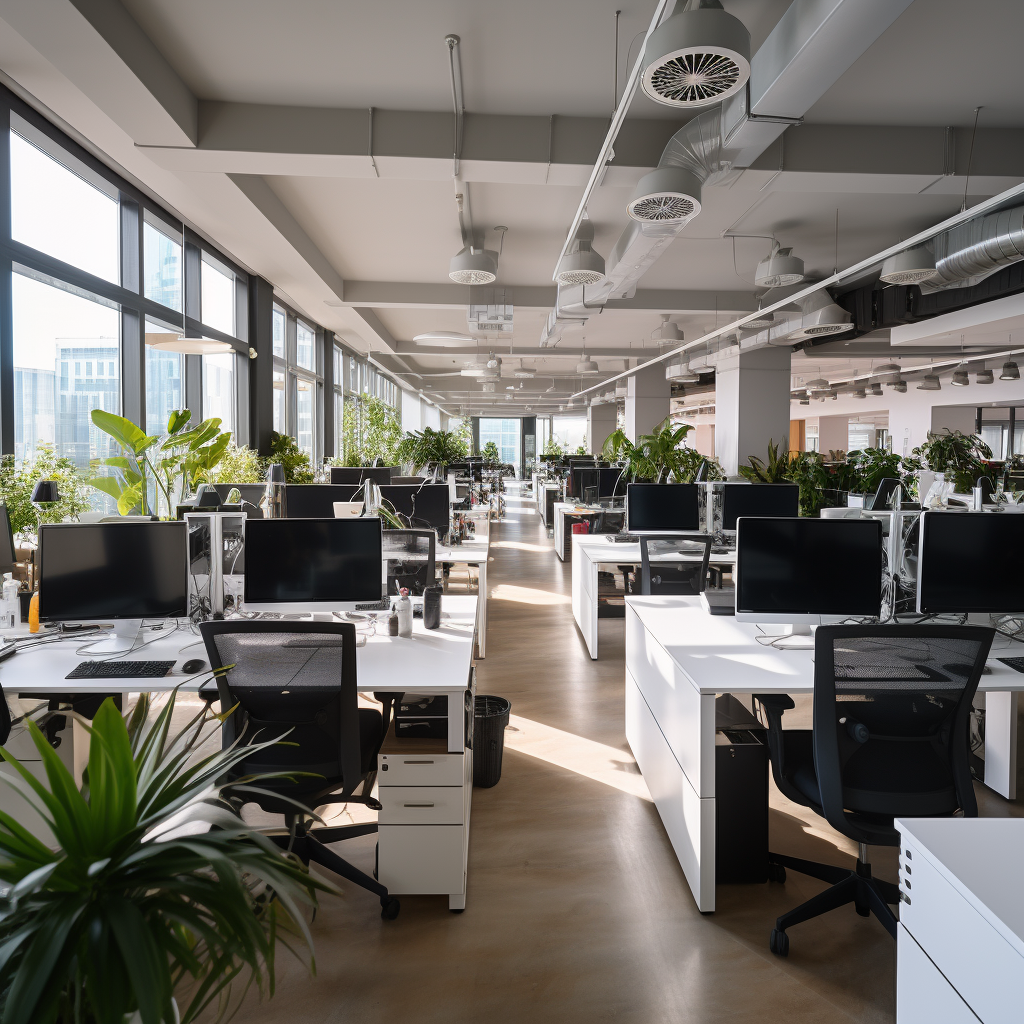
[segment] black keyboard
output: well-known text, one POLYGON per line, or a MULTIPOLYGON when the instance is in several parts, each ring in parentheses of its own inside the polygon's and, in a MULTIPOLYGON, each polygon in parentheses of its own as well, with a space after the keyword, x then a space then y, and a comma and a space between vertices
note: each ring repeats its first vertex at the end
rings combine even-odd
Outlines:
POLYGON ((174 661, 149 661, 84 661, 66 675, 66 679, 157 678, 164 676, 174 666, 174 661))
POLYGON ((391 597, 382 597, 378 602, 362 603, 355 603, 355 611, 361 612, 382 611, 389 610, 391 605, 391 597))
POLYGON ((1007 658, 999 658, 997 660, 1018 672, 1024 674, 1024 657, 1011 657, 1007 658))

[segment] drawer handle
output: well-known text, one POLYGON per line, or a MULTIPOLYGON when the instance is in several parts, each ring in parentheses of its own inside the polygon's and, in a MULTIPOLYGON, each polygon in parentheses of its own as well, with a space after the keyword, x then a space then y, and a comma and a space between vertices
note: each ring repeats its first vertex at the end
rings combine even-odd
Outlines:
POLYGON ((407 765, 431 765, 435 763, 433 760, 405 760, 403 763, 407 765))
POLYGON ((431 808, 435 806, 433 802, 429 803, 405 803, 403 806, 406 808, 431 808))

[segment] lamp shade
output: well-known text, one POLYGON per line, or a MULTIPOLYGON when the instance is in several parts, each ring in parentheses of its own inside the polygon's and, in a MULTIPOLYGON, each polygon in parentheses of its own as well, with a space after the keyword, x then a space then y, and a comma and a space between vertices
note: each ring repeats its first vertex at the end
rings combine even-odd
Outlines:
POLYGON ((51 480, 39 480, 35 485, 30 500, 34 503, 40 504, 47 503, 57 503, 60 499, 58 488, 57 481, 51 480))
POLYGON ((268 467, 267 474, 267 482, 272 483, 285 483, 285 473, 283 464, 272 464, 268 467))
POLYGON ((1007 360, 1003 365, 1002 369, 999 376, 999 380, 1020 380, 1019 369, 1016 362, 1012 360, 1007 360))

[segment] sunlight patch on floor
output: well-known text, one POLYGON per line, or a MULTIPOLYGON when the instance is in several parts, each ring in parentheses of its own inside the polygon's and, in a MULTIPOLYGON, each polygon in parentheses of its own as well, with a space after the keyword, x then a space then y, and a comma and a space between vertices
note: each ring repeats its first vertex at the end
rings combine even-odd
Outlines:
POLYGON ((516 541, 493 541, 490 546, 492 548, 504 548, 541 553, 549 552, 551 550, 550 546, 546 546, 516 541))
POLYGON ((510 748, 647 801, 652 802, 645 780, 640 774, 635 761, 630 753, 530 720, 512 714, 505 736, 505 745, 510 748))
POLYGON ((542 606, 559 605, 566 605, 571 603, 571 597, 534 588, 530 588, 507 584, 499 584, 490 590, 489 596, 491 600, 502 600, 525 604, 542 606))

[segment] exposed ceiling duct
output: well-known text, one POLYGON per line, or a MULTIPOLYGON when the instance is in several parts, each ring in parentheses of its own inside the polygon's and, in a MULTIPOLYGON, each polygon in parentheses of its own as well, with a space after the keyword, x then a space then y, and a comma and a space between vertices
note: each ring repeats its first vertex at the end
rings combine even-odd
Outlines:
POLYGON ((771 253, 758 264, 755 273, 755 286, 768 289, 794 285, 803 281, 805 276, 803 261, 792 254, 792 248, 781 248, 775 241, 771 253))
POLYGON ((1024 205, 988 214, 956 227, 935 238, 935 275, 921 284, 922 294, 945 289, 969 287, 979 283, 1006 266, 1024 260, 1024 205))
POLYGON ((483 285, 492 283, 496 280, 498 267, 498 255, 496 251, 478 248, 474 246, 466 246, 451 259, 449 277, 456 284, 471 285, 483 285))
POLYGON ((572 247, 559 262, 555 277, 556 282, 560 285, 594 285, 603 280, 605 271, 605 261, 592 247, 594 232, 593 225, 589 218, 584 218, 576 233, 572 247))
POLYGON ((750 76, 750 35, 740 20, 724 11, 720 0, 679 0, 671 16, 648 38, 644 54, 644 71, 641 81, 643 91, 655 102, 675 107, 690 108, 719 102, 743 88, 750 76))
POLYGON ((776 339, 792 341, 814 338, 844 333, 853 329, 852 315, 836 304, 826 290, 822 289, 798 301, 802 314, 796 326, 791 330, 782 329, 776 339))
POLYGON ((681 360, 667 364, 665 370, 665 376, 668 381, 679 383, 697 383, 700 379, 700 375, 697 371, 690 368, 688 362, 684 360, 681 360))
POLYGON ((926 246, 919 246, 890 257, 883 262, 879 279, 884 283, 898 285, 911 285, 918 284, 935 276, 935 258, 926 246))

